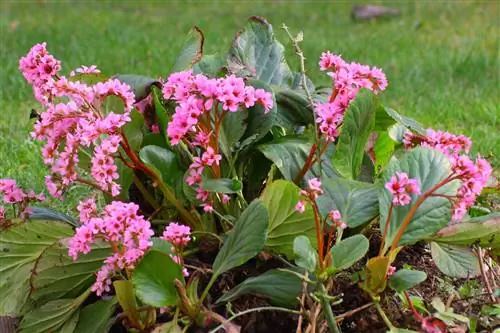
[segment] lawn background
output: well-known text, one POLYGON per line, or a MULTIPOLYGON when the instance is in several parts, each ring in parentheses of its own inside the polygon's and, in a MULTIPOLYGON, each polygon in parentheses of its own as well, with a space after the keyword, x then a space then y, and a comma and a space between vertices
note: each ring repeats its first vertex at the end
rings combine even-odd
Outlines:
MULTIPOLYGON (((43 176, 48 172, 40 159, 39 144, 32 141, 28 135, 31 128, 28 118, 31 107, 37 107, 30 88, 24 81, 18 70, 18 60, 35 43, 47 41, 49 51, 62 61, 64 74, 81 65, 96 64, 105 74, 124 73, 144 74, 155 77, 167 75, 190 27, 197 24, 205 34, 205 54, 228 51, 233 37, 251 15, 264 16, 274 25, 276 36, 287 47, 287 59, 293 68, 297 68, 297 61, 290 44, 280 26, 285 22, 293 32, 304 31, 303 47, 306 57, 309 74, 315 82, 328 84, 328 78, 319 72, 317 61, 322 51, 327 50, 342 54, 346 59, 383 68, 390 82, 388 89, 381 95, 384 103, 404 114, 417 119, 427 126, 468 135, 474 140, 473 151, 488 155, 496 167, 500 161, 500 108, 499 85, 500 70, 499 39, 499 1, 482 2, 460 1, 406 1, 382 3, 402 10, 402 16, 393 19, 354 23, 350 16, 353 2, 317 1, 217 1, 173 1, 158 3, 133 1, 123 2, 50 2, 46 1, 18 2, 1 1, 0 13, 0 178, 17 178, 22 185, 43 190, 43 176)), ((76 187, 61 208, 67 211, 84 189, 76 187)))

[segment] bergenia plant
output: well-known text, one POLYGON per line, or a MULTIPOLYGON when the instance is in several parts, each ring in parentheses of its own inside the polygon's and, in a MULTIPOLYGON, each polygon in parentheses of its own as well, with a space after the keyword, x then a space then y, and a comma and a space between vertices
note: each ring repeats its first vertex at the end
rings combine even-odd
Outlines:
POLYGON ((429 129, 381 104, 377 96, 389 86, 383 70, 347 60, 329 51, 321 53, 318 67, 332 79, 328 88, 316 87, 306 73, 306 62, 301 47, 303 35, 294 36, 283 26, 295 49, 301 69, 294 73, 284 58, 284 47, 275 38, 271 25, 264 18, 252 17, 245 28, 236 36, 227 55, 204 55, 204 36, 197 26, 190 33, 168 76, 155 78, 133 75, 108 76, 94 65, 82 66, 64 75, 61 62, 48 52, 46 43, 37 44, 18 62, 21 73, 32 87, 41 115, 34 125, 33 138, 43 143, 42 156, 48 168, 45 184, 48 195, 62 201, 75 184, 88 187, 87 193, 68 215, 47 207, 44 195, 21 189, 13 179, 0 179, 0 193, 6 206, 0 208, 0 316, 20 317, 19 332, 106 332, 113 326, 133 332, 242 331, 237 318, 252 311, 274 310, 295 315, 297 332, 341 332, 343 320, 374 306, 391 332, 397 331, 382 302, 392 289, 405 301, 419 324, 411 327, 428 332, 445 332, 445 322, 416 311, 409 290, 427 278, 426 273, 401 267, 398 255, 404 247, 425 241, 439 270, 456 278, 482 276, 491 301, 496 303, 494 269, 488 265, 500 248, 498 213, 474 209, 495 183, 491 166, 484 157, 470 155, 472 141, 464 136, 429 129), (350 275, 369 301, 356 309, 345 308, 339 287, 340 276, 350 275), (232 304, 248 293, 265 298, 267 305, 233 313, 232 304), (238 266, 247 280, 231 278, 238 266), (456 251, 465 255, 458 263, 456 251))

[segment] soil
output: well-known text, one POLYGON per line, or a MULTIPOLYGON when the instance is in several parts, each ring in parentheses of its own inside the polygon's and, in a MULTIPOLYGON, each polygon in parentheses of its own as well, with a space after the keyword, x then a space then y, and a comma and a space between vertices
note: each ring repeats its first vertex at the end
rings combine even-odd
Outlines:
MULTIPOLYGON (((399 253, 396 261, 393 265, 398 269, 402 268, 406 264, 417 270, 426 271, 428 279, 413 289, 411 293, 422 297, 428 309, 432 309, 431 300, 435 297, 439 297, 446 303, 450 296, 449 291, 443 287, 443 281, 447 281, 448 286, 457 289, 464 284, 465 280, 452 280, 444 276, 432 261, 428 244, 420 243, 410 247, 406 247, 399 253)), ((292 333, 296 332, 298 316, 281 312, 263 311, 250 313, 237 318, 233 323, 241 327, 241 333, 292 333)), ((223 274, 213 287, 208 299, 208 304, 214 303, 221 295, 249 277, 258 275, 270 269, 284 267, 281 261, 271 257, 265 259, 261 256, 230 272, 223 274)), ((351 279, 352 273, 361 269, 366 263, 360 262, 351 271, 337 276, 332 294, 343 294, 343 302, 333 307, 334 314, 338 316, 346 312, 364 305, 370 303, 370 299, 351 279)), ((387 328, 373 306, 343 320, 340 325, 342 333, 357 333, 361 332, 380 333, 387 333, 387 328)), ((398 327, 411 329, 419 331, 419 324, 413 317, 409 310, 403 310, 401 306, 402 301, 392 292, 388 291, 384 296, 382 305, 392 323, 398 327)), ((489 303, 485 295, 468 299, 454 299, 451 304, 457 314, 478 314, 482 305, 489 303)), ((203 269, 210 269, 211 265, 216 254, 216 247, 206 244, 196 257, 186 258, 186 263, 203 269)), ((231 311, 235 313, 252 308, 270 305, 267 300, 257 296, 245 295, 231 302, 231 311)), ((380 234, 373 232, 370 237, 370 244, 369 257, 376 256, 380 245, 380 234)), ((220 314, 226 318, 231 317, 225 305, 216 307, 211 310, 220 314)), ((200 287, 201 291, 210 278, 210 274, 196 273, 201 274, 200 287)), ((206 333, 208 329, 196 328, 191 328, 188 333, 206 333)), ((125 332, 116 326, 110 332, 119 333, 125 332)), ((461 328, 449 332, 458 333, 467 331, 461 328)), ((477 332, 492 332, 492 330, 484 330, 478 329, 477 332)), ((166 320, 169 318, 158 318, 166 320)))

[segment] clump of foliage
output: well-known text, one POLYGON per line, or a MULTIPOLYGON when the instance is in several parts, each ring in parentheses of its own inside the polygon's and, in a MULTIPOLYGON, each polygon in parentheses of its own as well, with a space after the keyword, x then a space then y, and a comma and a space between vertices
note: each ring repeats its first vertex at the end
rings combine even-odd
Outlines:
POLYGON ((306 74, 305 60, 300 47, 303 35, 293 36, 284 25, 300 60, 300 72, 293 72, 283 57, 284 47, 275 40, 271 24, 255 16, 235 38, 227 55, 203 55, 204 36, 198 28, 193 28, 177 61, 165 80, 125 74, 107 77, 94 66, 79 68, 64 77, 60 62, 47 51, 46 44, 36 44, 20 62, 20 69, 43 109, 34 127, 33 137, 46 143, 41 153, 50 170, 45 182, 51 196, 62 199, 73 184, 82 183, 94 189, 92 195, 79 202, 77 219, 32 204, 45 198, 18 188, 14 180, 0 180, 0 191, 10 208, 1 208, 0 261, 0 314, 21 318, 20 332, 104 332, 117 322, 132 332, 180 332, 196 326, 215 333, 220 327, 231 333, 240 330, 230 321, 250 311, 275 310, 298 315, 297 331, 314 332, 325 322, 331 332, 339 332, 338 322, 349 314, 335 316, 332 307, 342 302, 342 294, 331 294, 339 273, 356 269, 357 284, 373 301, 350 315, 374 305, 391 332, 397 332, 380 303, 389 288, 401 295, 425 332, 445 332, 447 307, 436 300, 437 315, 421 314, 407 291, 427 278, 426 273, 411 269, 396 270, 393 264, 402 248, 422 241, 429 242, 435 264, 446 274, 457 278, 482 275, 494 303, 495 267, 486 268, 490 258, 498 259, 500 222, 498 213, 475 209, 476 200, 492 183, 492 168, 485 158, 468 156, 471 143, 468 137, 424 128, 418 123, 381 104, 376 96, 389 86, 383 70, 348 61, 327 51, 321 55, 319 66, 333 80, 330 87, 316 87, 306 74), (215 300, 208 297, 218 278, 262 253, 279 258, 287 265, 250 278, 215 300), (215 305, 227 303, 249 292, 267 297, 273 306, 249 309, 228 319, 213 310, 215 305), (186 263, 202 246, 217 252, 205 284, 206 269, 186 263), (377 254, 369 257, 369 233, 378 226, 383 239, 377 254), (99 297, 88 301, 92 293, 99 297))

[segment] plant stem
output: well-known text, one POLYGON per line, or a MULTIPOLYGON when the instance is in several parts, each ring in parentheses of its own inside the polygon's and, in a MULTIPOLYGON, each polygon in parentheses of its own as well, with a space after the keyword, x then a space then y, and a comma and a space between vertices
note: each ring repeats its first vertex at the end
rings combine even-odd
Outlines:
POLYGON ((415 308, 407 291, 404 291, 404 295, 413 314, 416 319, 420 322, 424 319, 422 317, 415 308))
POLYGON ((393 241, 391 247, 391 251, 395 249, 398 245, 400 240, 412 219, 420 205, 435 191, 446 184, 458 178, 458 176, 451 174, 442 181, 431 188, 426 192, 419 197, 406 216, 393 241))
POLYGON ((311 202, 313 209, 314 213, 315 225, 317 241, 318 248, 319 262, 321 274, 323 272, 324 262, 324 253, 323 234, 322 232, 323 230, 321 222, 321 216, 319 212, 319 210, 315 201, 311 200, 311 202))
POLYGON ((344 313, 335 317, 337 322, 341 322, 344 319, 354 315, 355 314, 363 310, 368 308, 374 304, 372 301, 372 303, 368 303, 357 308, 344 313))
POLYGON ((89 180, 79 177, 76 180, 76 181, 90 186, 101 191, 109 196, 112 196, 111 192, 104 190, 98 185, 89 180))
POLYGON ((317 145, 313 144, 310 151, 308 156, 303 166, 297 175, 295 176, 294 181, 294 182, 297 186, 308 170, 309 170, 313 163, 313 158, 315 153, 317 149, 317 145))
POLYGON ((388 233, 389 228, 390 226, 390 222, 394 205, 393 204, 392 200, 390 206, 388 215, 386 220, 384 232, 382 236, 382 239, 380 247, 378 256, 380 257, 384 251, 385 243, 385 239, 388 233))
POLYGON ((161 208, 160 205, 152 196, 147 190, 142 183, 135 173, 133 173, 133 181, 136 186, 143 196, 146 201, 155 209, 157 209, 161 208))
POLYGON ((268 306, 266 307, 259 307, 245 310, 245 311, 240 312, 229 318, 223 323, 222 323, 208 333, 216 333, 219 329, 223 329, 224 325, 241 316, 252 312, 256 312, 268 310, 271 311, 280 311, 298 315, 302 314, 299 312, 301 311, 292 310, 287 308, 279 307, 268 306))
POLYGON ((374 302, 373 302, 379 314, 388 328, 390 329, 388 330, 393 330, 394 328, 394 327, 387 316, 384 311, 380 305, 380 303, 378 300, 374 300, 374 302))
POLYGON ((207 297, 209 292, 211 288, 215 282, 218 275, 213 274, 212 277, 205 288, 196 306, 198 312, 201 307, 205 298, 207 297))
POLYGON ((492 290, 489 279, 484 269, 484 254, 482 249, 478 248, 476 252, 477 252, 479 261, 480 272, 483 279, 485 283, 486 289, 493 303, 496 303, 496 299, 492 290))
POLYGON ((328 299, 327 296, 327 291, 324 285, 320 281, 319 285, 321 294, 320 297, 321 305, 323 308, 324 315, 329 328, 331 332, 336 333, 340 333, 335 316, 334 315, 328 299))

